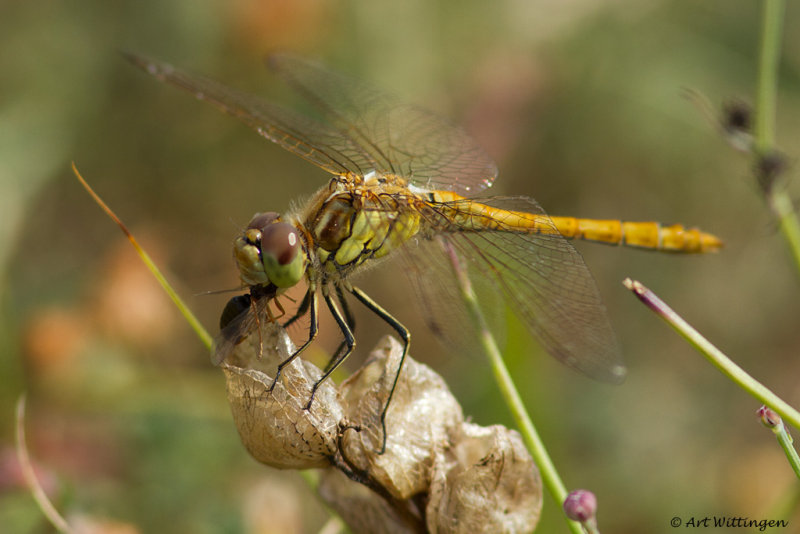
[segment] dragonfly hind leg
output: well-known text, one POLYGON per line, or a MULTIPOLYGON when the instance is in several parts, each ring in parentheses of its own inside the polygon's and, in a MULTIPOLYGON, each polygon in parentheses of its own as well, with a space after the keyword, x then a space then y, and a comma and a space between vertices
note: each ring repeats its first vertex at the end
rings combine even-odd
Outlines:
POLYGON ((382 446, 378 454, 382 454, 385 452, 387 440, 386 419, 386 415, 398 382, 405 358, 408 352, 410 341, 410 331, 388 312, 379 305, 360 289, 353 287, 349 289, 353 295, 369 309, 383 320, 396 331, 403 341, 403 350, 390 391, 380 417, 383 434, 383 439, 382 446))
MULTIPOLYGON (((356 342, 352 329, 354 325, 354 320, 340 288, 336 287, 336 294, 344 310, 344 315, 339 309, 329 292, 324 292, 323 297, 345 339, 335 353, 333 358, 329 361, 323 374, 313 386, 309 401, 305 407, 306 411, 310 408, 317 390, 321 384, 326 379, 339 367, 354 350, 356 342), (341 348, 345 348, 344 353, 341 348)), ((380 418, 383 435, 382 445, 378 455, 385 452, 387 440, 386 415, 397 385, 410 342, 410 331, 360 289, 353 287, 348 289, 356 298, 393 328, 402 339, 404 345, 402 354, 385 404, 381 412, 380 418)))
POLYGON ((311 301, 312 295, 312 291, 308 290, 305 294, 301 302, 293 316, 284 323, 283 323, 282 327, 286 329, 302 317, 308 313, 311 301))

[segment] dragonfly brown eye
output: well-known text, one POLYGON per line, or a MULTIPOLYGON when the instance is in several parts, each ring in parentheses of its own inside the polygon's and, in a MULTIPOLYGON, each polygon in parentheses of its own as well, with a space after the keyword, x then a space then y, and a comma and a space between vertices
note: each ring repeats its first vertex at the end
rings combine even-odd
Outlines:
POLYGON ((306 255, 300 240, 300 236, 296 228, 291 224, 284 222, 273 222, 261 229, 260 255, 263 266, 263 271, 270 282, 279 288, 287 288, 296 285, 304 275, 306 266, 306 255))
POLYGON ((299 251, 299 238, 296 230, 290 223, 277 222, 268 225, 262 229, 261 236, 261 247, 262 255, 270 255, 282 266, 290 264, 295 258, 299 251))

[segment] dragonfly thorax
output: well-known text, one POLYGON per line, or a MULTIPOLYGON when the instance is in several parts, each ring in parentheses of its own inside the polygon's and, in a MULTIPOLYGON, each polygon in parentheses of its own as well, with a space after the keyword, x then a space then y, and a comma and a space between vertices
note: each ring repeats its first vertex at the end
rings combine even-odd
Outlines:
POLYGON ((276 212, 268 212, 255 215, 243 234, 234 241, 234 254, 239 268, 242 281, 249 286, 261 286, 273 284, 279 288, 288 288, 297 284, 305 274, 306 266, 306 255, 299 231, 291 224, 283 221, 276 212))
POLYGON ((421 213, 408 207, 409 199, 401 194, 399 186, 384 183, 373 189, 358 187, 334 187, 333 192, 322 190, 315 209, 308 214, 305 224, 320 271, 318 280, 322 282, 342 280, 352 274, 366 263, 383 258, 401 247, 420 230, 421 213))

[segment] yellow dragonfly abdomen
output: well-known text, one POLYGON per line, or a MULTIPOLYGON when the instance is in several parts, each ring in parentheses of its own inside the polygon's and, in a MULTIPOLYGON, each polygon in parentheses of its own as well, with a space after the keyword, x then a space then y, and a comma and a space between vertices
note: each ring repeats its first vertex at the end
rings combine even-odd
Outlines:
POLYGON ((658 222, 634 222, 550 216, 525 212, 501 209, 445 191, 430 192, 430 199, 463 229, 475 231, 488 230, 544 234, 557 232, 567 239, 576 239, 676 253, 704 253, 718 251, 724 245, 718 237, 695 228, 687 228, 679 224, 665 226, 658 222))
POLYGON ((565 238, 577 239, 670 252, 687 253, 701 253, 718 251, 722 246, 722 241, 715 236, 695 228, 687 228, 679 224, 665 226, 657 222, 631 222, 616 220, 606 220, 584 219, 569 217, 549 217, 565 238))

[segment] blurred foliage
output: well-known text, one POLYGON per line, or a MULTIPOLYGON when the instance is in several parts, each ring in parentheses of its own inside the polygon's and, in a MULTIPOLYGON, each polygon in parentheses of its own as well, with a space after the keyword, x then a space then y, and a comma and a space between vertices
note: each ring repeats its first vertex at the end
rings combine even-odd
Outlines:
MULTIPOLYGON (((120 58, 118 49, 147 54, 290 103, 294 98, 261 68, 268 51, 285 48, 322 59, 340 71, 372 81, 464 124, 495 157, 501 170, 496 193, 533 195, 551 214, 698 224, 725 239, 726 249, 710 257, 677 257, 578 243, 598 281, 630 365, 629 379, 621 388, 595 384, 544 358, 512 319, 506 357, 567 485, 590 488, 599 496, 601 529, 618 533, 664 530, 672 515, 728 515, 766 518, 797 482, 777 445, 756 419, 754 402, 726 381, 620 286, 626 275, 642 280, 748 370, 795 406, 800 403, 798 278, 753 181, 748 160, 728 148, 698 110, 679 95, 685 86, 702 92, 719 107, 728 98, 750 99, 755 81, 758 3, 739 0, 619 2, 382 2, 328 0, 204 2, 184 1, 0 2, 0 405, 0 445, 5 459, 13 441, 12 403, 22 391, 28 392, 28 443, 57 506, 72 520, 119 532, 317 532, 327 516, 300 477, 260 466, 247 456, 230 421, 222 377, 115 228, 77 185, 68 168, 71 160, 135 233, 206 324, 213 328, 227 295, 194 296, 238 285, 229 247, 233 236, 255 211, 282 210, 326 181, 326 174, 258 137, 229 117, 143 75, 120 58)), ((480 424, 511 423, 484 362, 443 355, 416 315, 394 268, 371 272, 361 285, 414 331, 413 354, 446 376, 465 410, 480 424)), ((778 143, 794 159, 800 135, 800 33, 787 31, 780 79, 778 143)), ((14 532, 48 532, 10 466, 0 469, 0 522, 14 532)), ((360 347, 369 348, 387 329, 359 309, 360 347)), ((546 500, 540 532, 564 531, 558 508, 546 500)), ((337 343, 335 328, 325 321, 311 359, 337 343)), ((789 5, 786 28, 795 27, 799 13, 789 5)))

